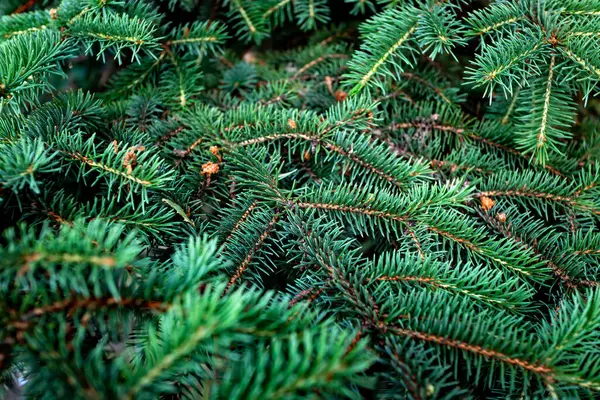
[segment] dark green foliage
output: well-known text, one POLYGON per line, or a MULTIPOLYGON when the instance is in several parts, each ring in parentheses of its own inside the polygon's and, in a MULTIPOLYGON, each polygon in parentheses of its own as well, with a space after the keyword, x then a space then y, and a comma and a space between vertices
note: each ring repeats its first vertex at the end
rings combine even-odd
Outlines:
POLYGON ((188 398, 255 399, 596 398, 600 391, 600 278, 600 104, 595 97, 600 79, 600 2, 572 0, 432 1, 364 0, 134 0, 9 0, 0 4, 0 397, 124 399, 188 398))

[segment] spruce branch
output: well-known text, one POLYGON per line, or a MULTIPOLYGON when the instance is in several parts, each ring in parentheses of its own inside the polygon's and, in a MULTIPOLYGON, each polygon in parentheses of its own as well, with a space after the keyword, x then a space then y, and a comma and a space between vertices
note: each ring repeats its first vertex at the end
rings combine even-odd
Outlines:
POLYGON ((356 94, 366 86, 374 78, 386 75, 393 77, 395 72, 400 73, 404 71, 402 65, 411 66, 409 41, 417 26, 418 10, 410 8, 405 10, 391 9, 374 17, 368 24, 363 26, 361 34, 368 39, 348 64, 351 72, 346 76, 349 82, 353 87, 349 94, 356 94))
POLYGON ((85 46, 86 53, 93 53, 92 45, 97 42, 101 45, 97 57, 104 56, 105 52, 109 49, 115 52, 117 60, 121 63, 123 50, 127 49, 131 51, 131 56, 133 60, 139 60, 138 53, 143 50, 152 57, 156 57, 154 53, 159 47, 158 39, 155 35, 156 28, 151 22, 129 17, 127 14, 120 14, 105 16, 96 15, 93 13, 86 13, 83 17, 78 18, 69 25, 68 32, 72 37, 91 39, 85 46))
POLYGON ((47 174, 58 171, 57 164, 55 159, 56 153, 47 150, 44 146, 43 142, 39 140, 30 140, 25 138, 14 143, 0 147, 0 183, 3 188, 10 189, 14 192, 17 193, 27 187, 35 193, 40 193, 40 181, 38 181, 40 174, 47 174))
POLYGON ((133 205, 135 200, 134 195, 139 192, 143 204, 148 202, 148 189, 161 189, 172 178, 173 172, 164 170, 162 166, 164 162, 157 154, 152 155, 142 146, 130 146, 124 143, 114 143, 103 150, 95 141, 95 135, 84 141, 81 135, 69 135, 63 132, 56 137, 56 145, 61 154, 77 168, 77 176, 85 182, 87 176, 96 171, 98 175, 95 179, 105 178, 109 188, 115 188, 119 199, 127 187, 126 197, 133 205))
POLYGON ((7 106, 16 112, 21 107, 30 103, 35 103, 39 91, 48 91, 53 89, 48 80, 50 75, 61 75, 62 71, 59 63, 73 56, 73 50, 69 42, 61 39, 60 33, 52 30, 46 30, 24 35, 16 36, 0 44, 0 111, 7 106))
POLYGON ((599 0, 506 0, 479 5, 433 0, 345 0, 347 8, 328 0, 163 0, 63 0, 47 1, 7 0, 0 3, 0 217, 0 396, 15 392, 27 398, 369 398, 450 399, 459 397, 594 398, 600 390, 598 347, 600 238, 598 233, 600 137, 596 98, 600 76, 599 0))
POLYGON ((258 44, 268 35, 266 31, 266 24, 263 18, 264 11, 263 10, 265 7, 264 3, 247 1, 248 0, 227 0, 223 3, 229 6, 228 16, 236 22, 234 27, 240 31, 241 38, 246 42, 253 41, 258 44))
POLYGON ((225 27, 219 23, 195 22, 195 23, 176 28, 170 33, 171 39, 167 40, 165 44, 172 47, 182 48, 186 50, 191 51, 199 55, 218 52, 221 45, 230 37, 226 34, 225 27))
POLYGON ((26 34, 47 29, 52 27, 51 20, 52 22, 49 12, 43 11, 34 11, 36 12, 19 13, 11 15, 5 15, 0 18, 0 37, 4 40, 9 39, 14 36, 26 34))

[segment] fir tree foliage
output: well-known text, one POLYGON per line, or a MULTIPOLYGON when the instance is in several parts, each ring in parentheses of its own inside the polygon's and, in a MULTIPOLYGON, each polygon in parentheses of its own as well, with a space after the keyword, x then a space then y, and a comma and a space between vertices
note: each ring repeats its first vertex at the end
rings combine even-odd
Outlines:
POLYGON ((0 2, 0 393, 31 398, 153 399, 158 398, 271 399, 580 398, 600 396, 600 355, 596 341, 600 330, 600 142, 598 88, 600 76, 600 5, 597 1, 531 0, 483 2, 411 0, 225 0, 9 0, 0 2))

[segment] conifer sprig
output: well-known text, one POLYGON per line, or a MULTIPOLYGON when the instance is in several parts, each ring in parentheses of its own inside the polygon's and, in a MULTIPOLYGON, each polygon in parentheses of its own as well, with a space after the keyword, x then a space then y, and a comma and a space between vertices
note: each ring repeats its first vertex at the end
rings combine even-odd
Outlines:
POLYGON ((600 391, 598 346, 600 266, 600 137, 598 105, 600 2, 574 0, 475 2, 434 1, 218 0, 11 0, 0 2, 0 251, 0 397, 125 399, 184 398, 278 399, 331 398, 594 398, 600 391))

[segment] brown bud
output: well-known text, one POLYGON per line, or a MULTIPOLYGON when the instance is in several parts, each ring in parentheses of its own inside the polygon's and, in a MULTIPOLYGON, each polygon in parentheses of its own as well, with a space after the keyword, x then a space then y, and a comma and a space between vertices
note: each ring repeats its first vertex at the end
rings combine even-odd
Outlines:
POLYGON ((125 156, 122 164, 124 168, 126 168, 128 174, 131 175, 133 170, 137 165, 137 158, 136 154, 132 151, 128 151, 125 156))
POLYGON ((335 93, 335 97, 338 102, 344 101, 347 97, 347 93, 345 91, 341 90, 337 90, 335 93))
POLYGON ((487 211, 491 209, 495 205, 495 201, 488 197, 484 196, 482 196, 481 199, 481 206, 484 211, 487 211))
POLYGON ((219 170, 219 164, 211 162, 208 162, 202 165, 202 175, 209 176, 216 174, 219 170))

